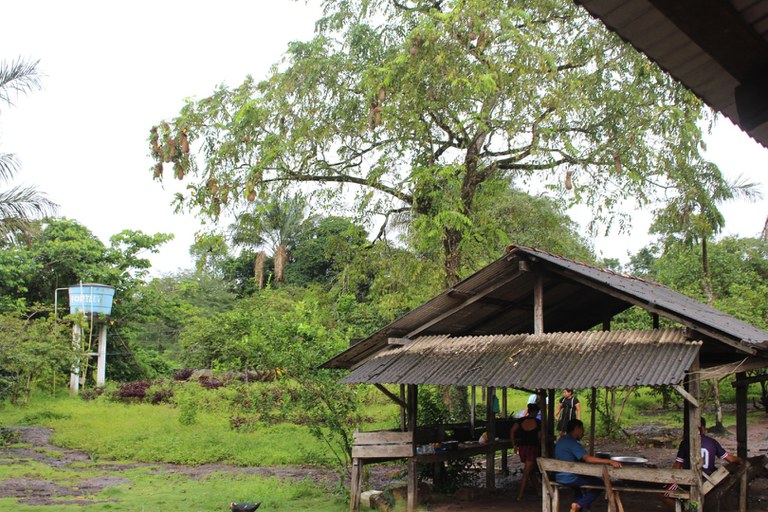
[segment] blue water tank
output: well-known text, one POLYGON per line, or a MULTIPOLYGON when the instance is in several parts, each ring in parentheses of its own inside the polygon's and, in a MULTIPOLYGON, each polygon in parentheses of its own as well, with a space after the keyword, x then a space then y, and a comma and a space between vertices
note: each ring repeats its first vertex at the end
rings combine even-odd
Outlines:
POLYGON ((71 285, 68 287, 70 310, 71 315, 80 312, 87 314, 92 314, 109 316, 111 312, 115 288, 111 286, 93 283, 83 283, 85 284, 71 285))

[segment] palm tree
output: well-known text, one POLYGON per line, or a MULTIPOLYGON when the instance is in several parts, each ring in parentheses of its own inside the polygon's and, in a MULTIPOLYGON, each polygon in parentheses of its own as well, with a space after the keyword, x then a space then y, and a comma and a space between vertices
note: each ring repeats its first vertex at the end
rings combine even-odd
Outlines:
MULTIPOLYGON (((234 245, 259 249, 265 245, 271 246, 274 260, 274 280, 275 284, 285 283, 285 269, 291 244, 307 219, 305 215, 306 201, 304 197, 300 195, 281 194, 269 200, 254 202, 252 208, 238 216, 236 222, 230 226, 232 241, 234 245)), ((264 266, 266 255, 263 250, 258 250, 254 266, 254 276, 260 289, 264 284, 264 266)))
MULTIPOLYGON (((736 199, 744 199, 752 202, 760 197, 760 193, 755 184, 745 181, 740 177, 731 182, 726 180, 717 166, 710 162, 701 162, 698 166, 676 169, 673 173, 673 178, 677 180, 678 195, 671 199, 664 208, 656 212, 656 217, 650 232, 662 235, 665 251, 675 246, 686 251, 697 244, 701 247, 702 285, 709 305, 713 304, 716 299, 712 284, 712 278, 708 253, 708 240, 720 233, 725 224, 725 219, 719 208, 719 204, 736 199)), ((718 379, 712 379, 716 412, 716 425, 708 430, 714 433, 723 434, 729 433, 723 424, 723 417, 718 379)))
MULTIPOLYGON (((0 190, 0 239, 12 242, 17 241, 19 237, 30 233, 33 229, 35 219, 54 213, 57 205, 48 199, 34 187, 28 186, 13 186, 6 190, 0 190)), ((30 62, 20 59, 8 63, 0 60, 0 104, 12 106, 14 98, 20 94, 40 88, 40 76, 37 67, 39 61, 30 62)), ((18 160, 13 154, 0 152, 0 183, 9 183, 15 176, 19 168, 18 160)))

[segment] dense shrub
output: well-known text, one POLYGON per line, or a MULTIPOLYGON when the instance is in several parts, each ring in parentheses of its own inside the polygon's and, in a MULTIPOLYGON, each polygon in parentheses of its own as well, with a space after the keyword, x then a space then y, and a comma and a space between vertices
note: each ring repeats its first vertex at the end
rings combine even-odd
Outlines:
POLYGON ((151 387, 145 392, 145 401, 149 401, 151 404, 156 405, 164 403, 173 403, 173 399, 175 394, 175 387, 177 387, 173 380, 163 379, 159 379, 154 381, 151 387))
POLYGON ((100 387, 95 388, 86 390, 83 390, 80 394, 81 399, 86 401, 93 400, 103 395, 104 391, 104 388, 100 387))
POLYGON ((151 381, 143 380, 138 380, 130 382, 120 383, 117 390, 112 393, 113 399, 120 401, 142 401, 146 396, 147 390, 151 387, 152 383, 151 381))
POLYGON ((214 378, 200 378, 199 382, 202 387, 206 389, 217 389, 224 386, 224 382, 218 379, 214 378))
POLYGON ((179 381, 185 381, 189 380, 194 372, 194 369, 190 368, 181 368, 173 372, 173 376, 174 380, 179 381))

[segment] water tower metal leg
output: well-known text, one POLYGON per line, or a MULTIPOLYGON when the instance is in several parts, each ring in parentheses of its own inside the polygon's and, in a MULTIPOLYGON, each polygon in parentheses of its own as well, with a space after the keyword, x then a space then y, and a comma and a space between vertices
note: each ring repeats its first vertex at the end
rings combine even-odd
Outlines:
POLYGON ((107 324, 105 323, 101 325, 99 333, 97 365, 96 387, 103 387, 105 383, 106 362, 107 342, 107 324))
POLYGON ((73 394, 77 394, 79 390, 80 378, 80 363, 81 363, 79 355, 81 351, 82 332, 79 326, 76 323, 73 327, 73 333, 72 337, 73 343, 73 348, 77 358, 73 364, 70 377, 70 392, 73 394))

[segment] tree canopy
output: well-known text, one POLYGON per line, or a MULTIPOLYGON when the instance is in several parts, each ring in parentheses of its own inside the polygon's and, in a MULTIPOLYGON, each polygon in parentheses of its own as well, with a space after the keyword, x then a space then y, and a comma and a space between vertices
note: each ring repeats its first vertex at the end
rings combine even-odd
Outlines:
MULTIPOLYGON (((562 193, 569 201, 590 204, 597 220, 625 222, 627 217, 616 217, 616 205, 627 197, 646 205, 660 184, 670 184, 670 169, 699 161, 700 122, 705 113, 697 99, 574 4, 563 0, 508 1, 482 0, 406 1, 382 0, 327 0, 314 39, 290 44, 285 57, 263 81, 247 78, 239 87, 218 87, 209 98, 188 101, 178 116, 151 129, 150 148, 157 161, 153 176, 162 180, 165 167, 173 167, 176 178, 189 180, 190 194, 177 196, 177 207, 194 209, 215 218, 226 207, 238 212, 247 202, 281 187, 312 183, 316 204, 328 208, 343 206, 354 207, 362 219, 388 223, 405 212, 415 233, 439 241, 446 282, 453 283, 467 270, 462 259, 467 242, 485 227, 475 215, 477 205, 501 183, 509 179, 562 193)), ((503 224, 503 218, 483 220, 503 224)))

